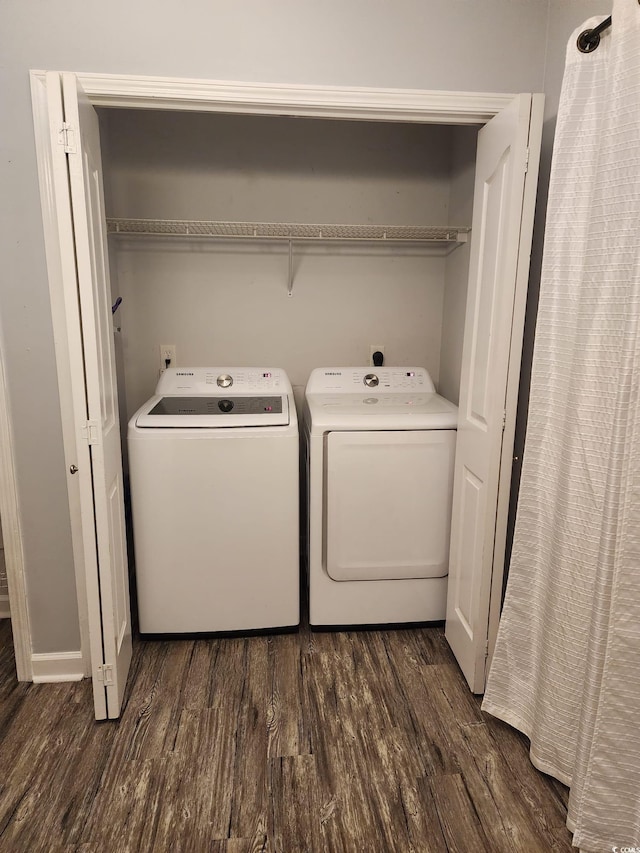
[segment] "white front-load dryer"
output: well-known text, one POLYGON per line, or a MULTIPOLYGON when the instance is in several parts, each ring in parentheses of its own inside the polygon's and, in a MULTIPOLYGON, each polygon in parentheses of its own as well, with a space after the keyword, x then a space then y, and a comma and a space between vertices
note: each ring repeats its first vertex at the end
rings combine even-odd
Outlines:
POLYGON ((139 625, 142 634, 210 633, 295 628, 299 623, 299 449, 297 417, 291 384, 280 368, 169 368, 161 377, 154 396, 131 418, 128 428, 128 442, 139 625))
POLYGON ((427 371, 421 368, 350 368, 315 369, 310 376, 305 393, 303 441, 306 477, 307 551, 310 623, 313 627, 386 624, 438 621, 445 619, 449 545, 457 419, 457 406, 437 394, 427 371))

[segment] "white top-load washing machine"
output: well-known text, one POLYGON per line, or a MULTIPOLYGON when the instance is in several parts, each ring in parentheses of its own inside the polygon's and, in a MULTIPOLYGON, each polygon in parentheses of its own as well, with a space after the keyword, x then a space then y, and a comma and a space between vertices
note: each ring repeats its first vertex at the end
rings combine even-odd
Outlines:
POLYGON ((299 448, 296 409, 289 379, 280 368, 168 368, 161 377, 154 395, 129 421, 128 440, 139 625, 142 634, 210 633, 293 628, 299 624, 299 448))
POLYGON ((318 368, 311 373, 305 393, 304 430, 308 536, 307 547, 310 623, 315 627, 439 621, 445 619, 449 544, 457 418, 457 406, 435 393, 433 382, 424 368, 318 368))

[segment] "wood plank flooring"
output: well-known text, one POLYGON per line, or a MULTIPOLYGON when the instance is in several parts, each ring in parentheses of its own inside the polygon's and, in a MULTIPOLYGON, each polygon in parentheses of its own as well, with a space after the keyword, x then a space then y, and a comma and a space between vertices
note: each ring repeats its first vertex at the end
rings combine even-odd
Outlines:
POLYGON ((0 621, 0 851, 111 853, 142 851, 189 853, 443 853, 448 850, 463 853, 539 853, 572 851, 570 834, 565 828, 567 790, 531 767, 526 738, 480 711, 479 701, 469 693, 439 628, 315 634, 304 628, 297 634, 250 638, 159 642, 137 641, 124 712, 119 722, 94 723, 90 682, 38 685, 16 682, 8 621, 0 621))

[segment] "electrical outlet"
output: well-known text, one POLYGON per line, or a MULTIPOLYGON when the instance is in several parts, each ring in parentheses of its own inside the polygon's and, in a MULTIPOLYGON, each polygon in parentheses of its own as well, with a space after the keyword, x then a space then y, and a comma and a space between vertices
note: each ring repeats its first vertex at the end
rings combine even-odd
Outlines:
POLYGON ((373 360, 373 356, 375 352, 381 352, 384 357, 385 349, 384 345, 371 345, 370 347, 369 364, 372 365, 374 364, 373 360))
POLYGON ((160 345, 159 350, 159 373, 161 374, 169 367, 176 367, 176 345, 160 345))

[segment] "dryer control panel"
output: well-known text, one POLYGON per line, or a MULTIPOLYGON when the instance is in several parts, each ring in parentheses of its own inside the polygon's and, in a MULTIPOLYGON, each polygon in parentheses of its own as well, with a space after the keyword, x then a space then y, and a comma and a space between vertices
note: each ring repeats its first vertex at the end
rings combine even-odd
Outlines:
POLYGON ((279 368, 225 367, 196 368, 169 368, 162 375, 156 387, 156 394, 166 396, 189 396, 204 395, 209 396, 223 392, 227 394, 251 394, 269 392, 285 394, 290 392, 290 383, 284 371, 279 368))
POLYGON ((427 371, 419 367, 384 367, 374 368, 370 367, 323 368, 312 371, 306 389, 306 394, 339 393, 356 394, 360 392, 369 395, 373 390, 377 394, 398 392, 419 391, 426 393, 435 393, 435 387, 427 371))

